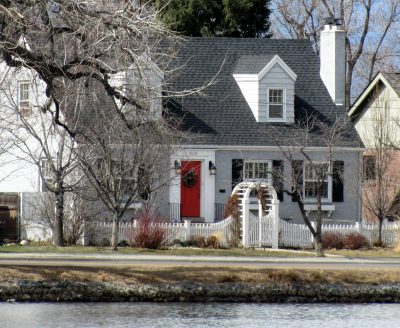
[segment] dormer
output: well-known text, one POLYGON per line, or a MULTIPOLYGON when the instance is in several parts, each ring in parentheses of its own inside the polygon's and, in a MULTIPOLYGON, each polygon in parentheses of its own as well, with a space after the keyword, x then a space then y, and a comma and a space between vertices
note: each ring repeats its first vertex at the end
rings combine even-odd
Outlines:
POLYGON ((122 112, 126 114, 127 118, 137 119, 139 114, 141 118, 157 119, 161 117, 162 109, 162 88, 164 80, 163 72, 152 62, 146 58, 146 61, 143 56, 138 58, 137 64, 131 66, 125 70, 113 75, 110 82, 115 88, 128 98, 133 96, 135 100, 143 109, 141 112, 137 111, 132 105, 126 104, 123 106, 120 104, 122 112))
POLYGON ((297 76, 289 66, 277 55, 262 55, 260 56, 241 56, 233 74, 233 75, 257 122, 273 122, 294 123, 294 101, 295 83, 297 76))

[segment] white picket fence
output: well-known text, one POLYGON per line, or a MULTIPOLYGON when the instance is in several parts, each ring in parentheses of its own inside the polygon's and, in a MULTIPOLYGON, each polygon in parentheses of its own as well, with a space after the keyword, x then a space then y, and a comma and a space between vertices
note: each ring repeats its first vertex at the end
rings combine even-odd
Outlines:
MULTIPOLYGON (((229 240, 230 232, 230 226, 232 222, 232 218, 228 218, 217 223, 190 223, 190 221, 186 221, 183 223, 152 223, 152 225, 159 225, 165 230, 165 236, 164 245, 171 245, 174 240, 178 240, 185 241, 199 237, 207 238, 212 235, 217 235, 223 245, 227 245, 229 240)), ((97 222, 92 225, 87 233, 88 237, 86 242, 91 245, 105 245, 110 243, 112 232, 112 222, 97 222)), ((132 222, 122 222, 119 226, 119 242, 124 241, 131 243, 133 243, 135 231, 139 223, 136 220, 132 222)))
POLYGON ((279 247, 303 248, 312 247, 313 240, 312 235, 308 227, 304 224, 296 224, 281 220, 280 219, 279 232, 279 247))
MULTIPOLYGON (((279 245, 282 247, 300 247, 305 248, 312 247, 313 243, 313 238, 311 232, 305 224, 295 224, 280 220, 279 241, 279 245)), ((372 224, 360 224, 357 222, 352 225, 350 224, 346 225, 338 224, 322 225, 322 233, 330 232, 339 234, 344 236, 353 233, 361 233, 371 244, 378 239, 378 225, 372 224)), ((390 246, 395 246, 400 240, 400 225, 396 223, 385 223, 382 228, 382 240, 385 245, 390 246)))
MULTIPOLYGON (((217 235, 222 244, 227 245, 230 238, 232 218, 228 218, 217 223, 191 223, 188 220, 183 223, 152 223, 159 225, 164 228, 166 234, 164 244, 169 245, 173 244, 174 240, 186 241, 198 237, 202 237, 207 238, 212 235, 217 235)), ((278 233, 279 247, 300 248, 311 248, 313 245, 313 238, 311 233, 305 224, 297 224, 279 220, 279 229, 278 233)), ((250 213, 249 228, 249 246, 258 247, 272 247, 273 234, 277 233, 274 229, 274 218, 270 216, 260 218, 250 213)), ((322 232, 332 232, 344 235, 356 232, 360 233, 367 238, 371 244, 378 239, 378 226, 371 224, 367 225, 353 224, 322 225, 322 232)), ((90 228, 89 233, 88 243, 94 245, 100 245, 109 243, 112 231, 112 224, 104 222, 97 222, 90 228)), ((384 244, 388 246, 393 246, 400 242, 400 224, 394 223, 385 223, 382 228, 382 239, 384 244)), ((133 222, 123 223, 119 224, 119 241, 125 241, 132 243, 138 222, 133 220, 133 222)))
MULTIPOLYGON (((279 220, 279 231, 278 233, 279 247, 300 248, 309 248, 313 247, 313 237, 308 227, 304 224, 297 224, 289 222, 283 220, 279 220)), ((274 218, 271 216, 258 218, 250 212, 249 233, 249 246, 258 247, 272 247, 272 237, 275 232, 273 222, 274 218)), ((322 229, 323 233, 328 232, 336 233, 344 236, 351 233, 361 233, 371 244, 378 239, 378 226, 373 224, 361 225, 357 222, 354 224, 336 224, 322 225, 322 229)), ((400 242, 400 224, 394 223, 385 223, 382 228, 382 240, 385 245, 389 246, 393 246, 400 242)))

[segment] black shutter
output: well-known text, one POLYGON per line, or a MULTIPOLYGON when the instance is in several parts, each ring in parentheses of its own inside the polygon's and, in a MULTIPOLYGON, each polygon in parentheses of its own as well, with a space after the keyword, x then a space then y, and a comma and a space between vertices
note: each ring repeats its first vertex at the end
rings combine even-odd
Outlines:
POLYGON ((344 187, 343 183, 344 167, 344 162, 342 161, 335 161, 333 162, 332 187, 332 201, 335 202, 343 202, 344 200, 344 187))
POLYGON ((284 162, 281 160, 273 160, 272 165, 272 182, 274 187, 277 192, 277 195, 280 202, 284 201, 284 194, 282 190, 283 188, 283 182, 284 166, 284 162))
MULTIPOLYGON (((296 189, 293 187, 296 186, 298 187, 300 192, 302 192, 303 186, 303 161, 301 160, 293 160, 292 163, 292 173, 293 185, 292 190, 296 189)), ((292 197, 292 201, 295 201, 295 199, 296 198, 292 197)))
POLYGON ((236 185, 243 181, 243 159, 232 159, 232 190, 234 189, 236 185))

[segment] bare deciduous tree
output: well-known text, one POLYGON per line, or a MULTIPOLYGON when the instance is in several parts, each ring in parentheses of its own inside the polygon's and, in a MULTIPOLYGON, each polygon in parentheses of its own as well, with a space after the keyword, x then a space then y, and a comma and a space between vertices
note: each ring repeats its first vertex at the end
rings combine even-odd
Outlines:
POLYGON ((364 215, 366 220, 378 222, 378 237, 377 244, 382 246, 382 226, 385 220, 391 216, 391 208, 396 195, 399 190, 400 180, 400 174, 397 167, 400 157, 398 151, 393 147, 398 128, 392 114, 394 109, 390 107, 390 98, 387 90, 380 90, 374 94, 375 101, 371 103, 368 113, 368 123, 364 125, 364 130, 361 131, 365 145, 367 149, 364 155, 364 177, 362 192, 362 199, 364 207, 364 215))
POLYGON ((81 110, 72 119, 78 127, 77 132, 78 146, 75 150, 75 154, 79 159, 80 167, 85 174, 95 197, 99 198, 112 215, 113 228, 111 242, 113 249, 117 250, 119 224, 124 215, 131 209, 133 204, 137 206, 150 201, 156 191, 167 184, 170 179, 169 157, 171 152, 171 145, 177 143, 177 139, 170 121, 165 120, 157 113, 161 113, 160 103, 156 103, 149 115, 143 115, 133 112, 129 113, 129 123, 135 126, 135 129, 130 129, 119 115, 109 109, 107 105, 107 97, 102 96, 101 85, 96 85, 94 95, 89 85, 86 93, 79 92, 83 100, 81 110))
POLYGON ((275 28, 279 34, 302 39, 309 38, 319 53, 319 36, 324 24, 324 18, 331 17, 340 18, 346 35, 346 60, 347 64, 345 94, 346 92, 346 110, 349 110, 353 95, 362 90, 365 85, 372 80, 379 68, 385 67, 385 71, 399 64, 393 55, 400 50, 391 39, 395 36, 400 23, 400 6, 397 0, 303 0, 276 0, 272 2, 274 8, 273 21, 275 28))
POLYGON ((280 170, 272 172, 273 175, 274 185, 278 192, 283 192, 292 197, 292 200, 296 202, 298 206, 302 217, 314 238, 314 247, 317 256, 324 256, 322 241, 323 200, 328 198, 329 190, 329 179, 334 183, 341 183, 343 176, 343 162, 335 159, 336 148, 341 144, 343 134, 347 129, 350 123, 346 118, 338 117, 335 119, 325 122, 315 115, 309 115, 295 125, 293 135, 294 137, 290 141, 290 146, 281 144, 280 140, 285 140, 279 136, 279 129, 276 129, 276 143, 282 154, 287 167, 291 167, 291 175, 287 176, 280 170), (321 148, 320 152, 310 151, 311 140, 318 138, 321 148), (312 224, 312 217, 307 212, 305 205, 310 202, 316 205, 315 209, 311 211, 314 215, 315 225, 312 224))

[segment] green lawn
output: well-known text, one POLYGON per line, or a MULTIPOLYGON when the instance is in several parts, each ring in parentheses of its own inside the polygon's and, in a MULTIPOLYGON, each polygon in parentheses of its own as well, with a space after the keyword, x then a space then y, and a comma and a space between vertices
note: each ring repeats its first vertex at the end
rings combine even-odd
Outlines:
MULTIPOLYGON (((314 255, 310 252, 292 251, 278 250, 280 251, 247 249, 238 248, 228 249, 203 249, 187 248, 169 249, 153 250, 128 247, 120 247, 118 253, 123 254, 145 254, 168 255, 203 256, 255 256, 278 257, 287 257, 310 256, 314 255)), ((108 247, 91 247, 75 246, 62 247, 50 246, 39 246, 35 245, 25 246, 17 246, 4 246, 0 247, 0 253, 51 253, 94 254, 108 254, 115 253, 108 247)))

